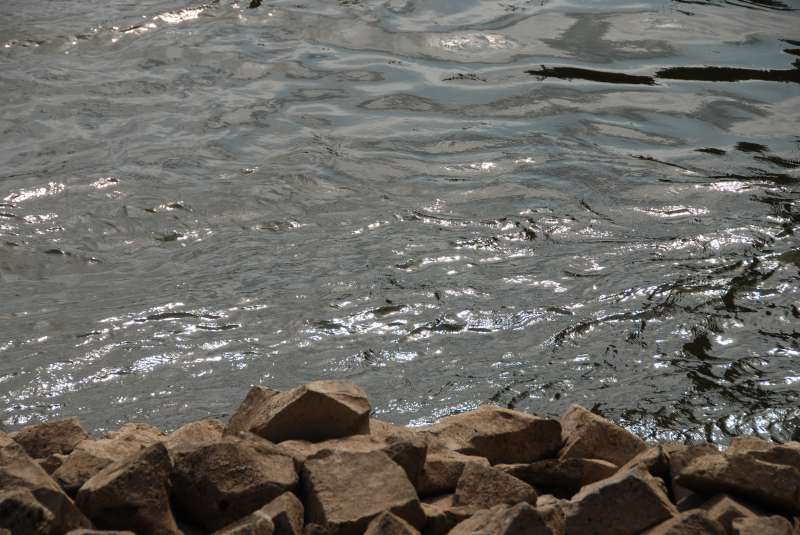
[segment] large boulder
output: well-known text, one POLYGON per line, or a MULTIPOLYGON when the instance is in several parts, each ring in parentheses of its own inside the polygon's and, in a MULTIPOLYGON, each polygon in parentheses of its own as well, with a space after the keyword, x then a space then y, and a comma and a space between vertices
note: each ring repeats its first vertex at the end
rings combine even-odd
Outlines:
POLYGON ((225 436, 217 442, 199 444, 192 448, 185 448, 173 455, 173 499, 175 504, 191 518, 210 530, 218 530, 251 513, 282 494, 297 489, 299 478, 294 460, 283 449, 248 433, 225 436))
POLYGON ((270 517, 275 527, 275 535, 302 535, 304 524, 304 507, 301 501, 292 492, 287 492, 273 500, 259 510, 270 517))
MULTIPOLYGON (((74 503, 51 478, 24 450, 17 442, 0 431, 0 491, 3 495, 0 507, 0 528, 12 528, 25 521, 29 513, 32 525, 39 526, 47 533, 62 533, 76 528, 91 527, 89 520, 84 516, 74 503)), ((31 533, 36 533, 37 528, 32 528, 31 533)))
POLYGON ((384 511, 388 511, 405 520, 418 529, 424 524, 425 517, 415 490, 403 469, 393 462, 382 451, 360 452, 350 452, 326 450, 304 462, 302 474, 302 483, 307 522, 325 526, 338 535, 361 534, 373 518, 384 511))
POLYGON ((610 421, 589 411, 578 405, 572 405, 564 414, 560 420, 564 445, 560 453, 560 458, 590 458, 606 460, 619 466, 623 465, 638 454, 648 449, 643 440, 610 421))
POLYGON ((67 493, 74 496, 80 487, 93 476, 112 463, 123 460, 162 440, 165 436, 161 431, 154 427, 145 424, 135 423, 124 424, 118 431, 110 433, 102 439, 96 440, 89 439, 81 441, 52 474, 54 478, 67 493))
POLYGON ((487 510, 480 511, 468 519, 458 524, 450 531, 450 535, 556 535, 540 513, 532 505, 525 503, 521 503, 513 506, 505 505, 499 505, 487 510))
POLYGON ((169 484, 171 464, 168 452, 162 443, 157 443, 123 460, 112 463, 96 474, 83 485, 77 495, 77 502, 80 507, 92 520, 96 527, 104 529, 130 529, 141 535, 179 535, 180 533, 170 509, 169 498, 169 484))
POLYGON ((404 520, 388 512, 383 512, 372 520, 367 527, 364 535, 420 535, 419 531, 404 520))
POLYGON ((740 496, 761 504, 768 509, 785 511, 794 514, 800 514, 800 470, 789 465, 771 463, 759 460, 748 454, 739 454, 729 455, 705 455, 694 460, 679 473, 676 484, 707 494, 728 493, 740 496))
POLYGON ((163 442, 168 451, 173 458, 183 452, 191 450, 203 445, 215 443, 220 441, 225 431, 225 425, 218 420, 210 419, 187 423, 168 435, 163 442))
POLYGON ((732 525, 732 529, 733 535, 797 535, 792 523, 782 516, 774 516, 744 517, 733 520, 732 525))
POLYGON ((521 503, 535 504, 537 497, 535 489, 526 483, 496 468, 472 463, 466 465, 458 482, 454 497, 454 505, 479 509, 488 509, 497 505, 514 505, 521 503))
POLYGON ((581 487, 609 477, 618 471, 618 467, 614 464, 604 460, 594 459, 569 458, 567 459, 548 459, 526 464, 510 464, 496 465, 496 467, 536 488, 538 491, 550 493, 560 498, 569 498, 579 491, 581 487))
POLYGON ((558 421, 534 416, 521 412, 490 405, 485 405, 475 410, 447 417, 423 431, 448 449, 467 455, 481 456, 487 458, 491 464, 508 463, 527 463, 555 456, 561 446, 561 427, 558 421))
POLYGON ((643 535, 726 535, 726 531, 721 524, 709 516, 708 512, 698 509, 694 509, 680 514, 668 520, 645 532, 643 535))
POLYGON ((229 432, 248 431, 276 443, 288 440, 307 440, 313 442, 359 434, 368 434, 370 406, 365 392, 353 383, 337 381, 315 381, 285 392, 275 394, 267 389, 256 387, 250 391, 241 406, 231 418, 229 425, 229 432))
POLYGON ((29 456, 36 459, 43 459, 54 454, 69 454, 82 441, 90 438, 76 417, 67 419, 47 422, 25 428, 15 434, 14 440, 21 445, 29 456))
POLYGON ((777 464, 782 464, 795 467, 800 471, 800 442, 789 442, 782 444, 777 444, 755 437, 738 437, 734 438, 726 453, 730 455, 735 454, 747 454, 756 459, 777 464))
POLYGON ((637 534, 675 516, 678 512, 668 498, 661 482, 645 471, 636 469, 631 471, 616 474, 610 478, 588 485, 572 498, 565 508, 565 529, 571 535, 589 535, 599 533, 610 535, 630 535, 637 534))
POLYGON ((434 496, 454 492, 465 466, 469 464, 478 464, 484 466, 489 466, 489 461, 484 457, 466 455, 440 447, 429 448, 421 473, 417 481, 416 487, 420 496, 434 496))

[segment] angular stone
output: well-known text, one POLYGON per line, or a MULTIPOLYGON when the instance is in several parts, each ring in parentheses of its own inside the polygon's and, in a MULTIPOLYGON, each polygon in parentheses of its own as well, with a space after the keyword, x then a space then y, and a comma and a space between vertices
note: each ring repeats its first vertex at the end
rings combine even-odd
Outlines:
POLYGON ((725 535, 726 532, 722 525, 710 517, 706 511, 695 509, 680 514, 668 520, 645 532, 643 535, 725 535))
POLYGON ((577 535, 601 533, 611 535, 635 534, 652 527, 676 515, 677 511, 666 495, 659 480, 643 470, 636 469, 631 471, 617 474, 607 479, 586 486, 567 504, 565 514, 565 524, 566 532, 572 535, 577 535))
POLYGON ((274 535, 274 525, 270 517, 261 510, 258 510, 232 524, 214 532, 213 535, 274 535))
POLYGON ((12 490, 0 492, 0 527, 9 529, 13 534, 40 535, 47 535, 58 532, 55 515, 51 512, 35 498, 31 492, 25 489, 12 490))
POLYGON ((497 505, 514 505, 521 503, 536 504, 537 493, 532 486, 496 468, 483 466, 473 463, 468 463, 465 467, 458 482, 453 500, 455 506, 465 506, 477 509, 488 509, 497 505))
POLYGON ((454 492, 456 486, 465 466, 469 464, 477 464, 489 467, 489 461, 484 457, 465 455, 449 450, 441 449, 429 450, 416 487, 420 496, 432 496, 454 492))
POLYGON ((404 520, 388 512, 383 512, 377 516, 370 522, 364 535, 420 535, 419 531, 404 520))
POLYGON ((704 503, 702 508, 708 512, 709 517, 721 524, 727 533, 732 533, 733 527, 733 521, 739 518, 757 517, 758 513, 748 506, 726 495, 718 495, 704 503))
POLYGON ((2 515, 0 513, 0 527, 5 527, 6 518, 20 519, 17 508, 27 511, 34 517, 40 517, 52 527, 54 532, 65 532, 75 528, 90 527, 90 522, 80 511, 73 502, 38 464, 26 454, 22 447, 8 436, 0 432, 0 488, 5 496, 2 515), (39 505, 31 504, 29 497, 34 498, 39 505), (49 514, 44 514, 43 507, 49 514))
POLYGON ((705 455, 694 460, 679 473, 675 483, 688 488, 705 494, 728 493, 747 498, 770 509, 778 509, 796 514, 800 512, 800 471, 792 466, 761 461, 747 454, 734 454, 732 455, 705 455))
POLYGON ((733 520, 732 525, 732 529, 733 535, 796 535, 793 525, 784 517, 775 515, 766 517, 743 517, 733 520))
POLYGON ((48 474, 52 474, 63 464, 67 457, 67 455, 58 454, 52 454, 45 458, 40 459, 36 459, 36 461, 48 474))
POLYGON ((537 499, 536 508, 547 525, 549 526, 553 533, 559 535, 564 534, 565 526, 565 513, 564 508, 568 501, 559 499, 551 495, 540 495, 537 499))
POLYGON ((561 498, 569 498, 580 490, 584 486, 609 477, 617 472, 618 468, 615 464, 597 459, 568 458, 570 459, 548 459, 528 464, 496 465, 497 468, 527 483, 542 492, 551 493, 561 498))
POLYGON ((131 531, 105 530, 85 529, 79 529, 68 532, 66 535, 137 535, 131 531))
POLYGON ((112 463, 88 480, 80 489, 77 496, 77 503, 97 527, 104 529, 130 529, 141 534, 180 534, 170 509, 169 500, 169 483, 171 464, 168 452, 162 443, 157 443, 125 459, 112 463))
POLYGON ((384 511, 388 511, 404 519, 417 529, 422 527, 425 517, 415 491, 402 468, 390 460, 385 453, 378 451, 359 453, 326 450, 305 462, 302 473, 302 483, 307 522, 328 526, 338 535, 361 534, 373 518, 384 511))
POLYGON ((110 464, 124 459, 162 440, 164 436, 162 432, 156 428, 145 424, 131 423, 124 425, 117 431, 108 434, 105 438, 97 440, 85 440, 79 443, 72 452, 52 474, 54 478, 65 491, 74 496, 80 487, 93 476, 110 464))
POLYGON ((304 524, 304 507, 301 501, 291 492, 286 492, 273 500, 259 510, 270 517, 275 527, 275 535, 302 535, 304 524))
POLYGON ((756 459, 777 464, 782 464, 795 467, 800 471, 800 442, 790 442, 783 444, 777 444, 755 437, 738 437, 734 439, 726 452, 728 455, 739 454, 747 454, 756 459))
POLYGON ((499 505, 487 510, 480 511, 468 519, 458 524, 454 529, 450 531, 450 535, 555 535, 542 516, 540 512, 527 503, 520 503, 514 506, 504 505, 499 505))
POLYGON ((428 503, 422 503, 422 508, 426 518, 423 531, 424 535, 443 535, 449 532, 456 524, 470 515, 465 515, 463 518, 452 515, 447 509, 428 503))
POLYGON ((28 455, 36 459, 45 458, 53 454, 70 454, 76 445, 82 441, 90 438, 76 417, 67 419, 47 422, 25 428, 15 434, 14 440, 21 445, 28 455))
POLYGON ((447 417, 423 431, 440 442, 446 448, 468 455, 482 456, 488 459, 491 464, 508 463, 529 463, 545 458, 555 456, 561 446, 561 428, 558 421, 534 416, 521 412, 485 404, 476 410, 447 417))
POLYGON ((565 443, 560 453, 560 458, 591 458, 605 460, 621 466, 648 448, 643 440, 610 421, 595 414, 578 405, 572 405, 561 418, 562 434, 565 443))
POLYGON ((232 418, 228 428, 230 432, 245 430, 276 443, 288 440, 307 440, 313 442, 359 434, 369 434, 369 416, 370 406, 365 392, 355 384, 341 381, 315 381, 286 392, 275 394, 265 389, 252 390, 232 418))
POLYGON ((183 449, 174 456, 173 481, 173 502, 191 518, 210 530, 220 529, 253 512, 285 492, 297 489, 299 479, 294 461, 283 449, 250 434, 242 433, 237 435, 226 435, 218 442, 207 444, 198 444, 194 449, 183 449))
POLYGON ((672 445, 665 448, 668 460, 669 470, 667 481, 669 481, 673 499, 676 502, 692 494, 690 490, 678 484, 677 479, 678 474, 687 466, 696 459, 708 455, 715 455, 719 454, 718 448, 712 444, 689 445, 691 446, 677 445, 672 445))
POLYGON ((163 442, 172 457, 182 452, 191 450, 197 448, 198 446, 212 444, 220 441, 225 431, 225 426, 222 422, 212 419, 207 419, 189 423, 177 429, 166 437, 163 442))

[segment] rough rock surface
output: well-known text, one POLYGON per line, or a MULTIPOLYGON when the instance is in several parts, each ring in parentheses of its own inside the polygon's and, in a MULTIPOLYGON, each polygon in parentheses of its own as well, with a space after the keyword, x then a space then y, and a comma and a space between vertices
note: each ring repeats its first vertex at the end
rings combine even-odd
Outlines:
POLYGON ((23 489, 0 491, 0 527, 8 529, 15 534, 46 535, 57 532, 55 515, 37 500, 30 491, 23 489))
POLYGON ((726 453, 730 455, 735 454, 747 454, 756 459, 777 464, 782 464, 792 466, 800 470, 800 442, 790 442, 783 444, 777 444, 755 437, 736 437, 732 442, 726 453))
POLYGON ((794 528, 790 522, 784 517, 775 515, 777 516, 759 517, 744 517, 733 520, 732 525, 732 531, 733 535, 796 535, 794 528))
POLYGON ((53 454, 69 454, 79 442, 90 438, 76 417, 67 419, 47 422, 25 428, 15 434, 14 440, 21 445, 28 455, 36 459, 45 458, 53 454))
POLYGON ((453 501, 455 506, 464 506, 479 509, 488 509, 500 504, 513 505, 520 503, 536 504, 537 496, 535 489, 526 483, 496 468, 484 466, 475 463, 471 463, 466 465, 458 482, 453 501))
POLYGON ((359 434, 369 434, 369 416, 370 406, 365 392, 359 387, 351 383, 338 381, 316 381, 285 392, 272 395, 271 391, 258 390, 250 392, 240 407, 230 420, 229 431, 234 432, 243 430, 251 432, 275 443, 287 440, 307 440, 313 442, 359 434))
POLYGON ((499 505, 487 510, 480 511, 468 519, 458 524, 454 529, 450 531, 450 535, 555 535, 542 516, 534 507, 526 503, 521 503, 514 506, 504 505, 499 505))
POLYGON ((174 457, 173 480, 173 495, 175 504, 207 529, 214 530, 219 529, 258 509, 271 500, 297 487, 299 480, 294 460, 278 447, 254 436, 244 433, 238 435, 229 435, 214 443, 200 444, 193 448, 183 449, 174 457))
POLYGON ((0 528, 6 528, 6 522, 20 522, 20 508, 24 511, 30 511, 33 516, 41 516, 53 532, 63 532, 82 527, 90 527, 90 523, 73 502, 39 465, 29 457, 20 445, 6 435, 0 432, 0 490, 4 494, 2 510, 0 514, 0 528), (35 504, 30 502, 30 497, 35 499, 35 504))
POLYGON ((723 526, 727 533, 732 533, 732 527, 733 521, 739 518, 757 517, 758 513, 746 505, 726 495, 718 495, 704 503, 702 508, 706 510, 711 518, 718 522, 723 526))
POLYGON ((483 457, 462 454, 446 449, 440 448, 433 450, 429 449, 424 465, 416 486, 420 496, 432 496, 454 492, 459 479, 466 465, 473 463, 489 467, 489 461, 483 457))
POLYGON ((273 535, 275 528, 271 518, 261 510, 257 510, 232 524, 214 532, 214 535, 273 535))
POLYGON ((584 487, 566 506, 565 515, 565 527, 568 534, 577 535, 601 533, 611 535, 633 535, 652 527, 676 515, 677 511, 666 495, 659 481, 644 470, 637 469, 627 472, 619 473, 609 478, 584 487))
POLYGON ((390 460, 385 453, 378 451, 362 453, 331 451, 327 450, 306 461, 303 468, 302 477, 303 492, 307 521, 331 528, 334 533, 345 535, 362 533, 370 521, 383 511, 388 511, 404 519, 416 528, 422 528, 425 518, 415 490, 402 468, 390 460))
POLYGON ((274 525, 276 535, 299 535, 303 532, 304 522, 304 507, 301 501, 291 492, 287 492, 276 498, 260 509, 260 511, 268 515, 271 519, 274 525))
POLYGON ((370 522, 364 535, 419 535, 419 531, 404 520, 391 513, 385 512, 377 516, 370 522))
POLYGON ((106 530, 84 529, 79 529, 68 532, 66 535, 137 535, 130 531, 106 530))
POLYGON ((476 410, 447 417, 423 431, 437 440, 445 447, 463 454, 481 456, 487 458, 491 464, 508 463, 527 463, 554 456, 561 446, 561 427, 558 421, 534 416, 521 412, 486 404, 476 410))
POLYGON ((610 421, 595 414, 578 405, 572 405, 561 418, 562 434, 564 445, 560 453, 560 458, 593 458, 605 460, 620 466, 626 463, 647 448, 643 440, 610 421))
POLYGON ((568 459, 548 459, 528 464, 517 464, 497 465, 496 467, 534 487, 539 491, 551 493, 559 497, 569 498, 580 490, 584 486, 609 477, 618 471, 618 467, 614 464, 604 460, 594 459, 570 458, 568 459))
POLYGON ((203 445, 212 444, 221 440, 225 430, 225 425, 218 420, 210 419, 192 422, 182 426, 167 436, 163 442, 172 457, 174 457, 182 452, 191 450, 203 445))
POLYGON ((109 465, 84 484, 78 493, 77 502, 81 508, 92 520, 96 527, 107 529, 132 529, 139 534, 160 534, 171 535, 180 533, 171 512, 169 504, 169 482, 171 467, 169 455, 163 444, 157 443, 132 456, 109 465))
POLYGON ((695 509, 680 514, 666 521, 647 531, 644 535, 725 535, 726 531, 720 523, 710 517, 706 511, 695 509))

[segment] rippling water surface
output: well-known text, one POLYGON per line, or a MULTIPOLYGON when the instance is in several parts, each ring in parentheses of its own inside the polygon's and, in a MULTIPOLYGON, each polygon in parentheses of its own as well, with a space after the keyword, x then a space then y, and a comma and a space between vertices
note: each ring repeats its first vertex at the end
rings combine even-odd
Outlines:
POLYGON ((724 441, 731 435, 756 433, 782 440, 799 436, 800 374, 800 0, 607 0, 589 3, 566 0, 311 0, 193 3, 189 0, 3 0, 0 10, 0 419, 8 430, 47 418, 78 414, 90 429, 103 430, 135 417, 170 429, 192 418, 228 416, 254 382, 282 389, 317 378, 351 379, 367 389, 379 418, 419 425, 487 401, 551 416, 578 401, 649 437, 724 441))

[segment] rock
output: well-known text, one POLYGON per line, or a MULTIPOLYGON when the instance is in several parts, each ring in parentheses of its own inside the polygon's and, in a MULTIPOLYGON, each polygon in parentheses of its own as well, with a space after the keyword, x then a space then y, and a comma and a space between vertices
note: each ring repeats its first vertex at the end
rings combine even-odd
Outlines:
POLYGON ((253 512, 285 492, 295 490, 299 482, 294 460, 282 449, 250 434, 242 433, 238 435, 227 435, 217 442, 184 449, 174 455, 173 482, 173 502, 191 518, 200 523, 208 530, 220 529, 253 512))
POLYGON ((390 512, 405 520, 417 529, 422 527, 425 517, 415 491, 402 468, 390 460, 385 453, 378 451, 359 453, 326 450, 305 462, 302 473, 302 483, 307 522, 330 527, 334 533, 343 535, 360 534, 374 517, 384 511, 390 512))
POLYGON ((565 530, 571 535, 577 535, 601 533, 611 535, 636 534, 667 520, 678 513, 670 502, 659 481, 645 471, 636 469, 628 472, 619 473, 607 479, 586 486, 567 504, 565 512, 565 530))
POLYGON ((46 535, 58 532, 55 515, 37 500, 30 491, 22 489, 0 492, 0 527, 11 530, 13 534, 39 535, 46 535))
POLYGON ((270 517, 275 527, 275 535, 302 535, 304 524, 304 507, 301 501, 291 492, 286 492, 273 500, 259 510, 270 517))
POLYGON ((565 515, 564 508, 568 501, 559 499, 551 495, 540 495, 537 499, 536 508, 547 525, 549 526, 553 533, 559 535, 564 534, 565 526, 565 515))
POLYGON ((76 417, 67 419, 47 422, 24 428, 15 435, 14 440, 21 445, 29 456, 36 459, 45 458, 53 454, 68 454, 72 452, 76 445, 82 441, 90 438, 76 417))
POLYGON ((668 479, 673 499, 676 502, 691 494, 690 490, 678 484, 677 479, 678 474, 687 466, 696 459, 708 455, 716 455, 720 452, 714 444, 699 444, 698 445, 684 446, 673 445, 667 448, 668 463, 670 472, 668 479))
POLYGON ((456 525, 471 516, 476 511, 470 507, 461 507, 454 504, 454 494, 448 494, 432 498, 427 498, 422 504, 423 509, 426 519, 425 526, 423 532, 426 535, 441 535, 447 533, 456 525))
POLYGON ((572 405, 561 418, 562 436, 565 443, 560 453, 560 458, 594 458, 608 461, 619 466, 623 465, 648 448, 643 440, 610 421, 595 414, 577 405, 572 405))
POLYGON ((794 528, 790 522, 784 517, 775 515, 777 516, 759 517, 741 517, 733 520, 732 525, 732 529, 733 535, 796 535, 794 528))
POLYGON ((166 437, 163 442, 172 457, 182 452, 194 449, 199 446, 215 443, 220 441, 225 431, 225 426, 222 422, 212 419, 208 419, 189 423, 177 429, 166 437))
POLYGON ((77 494, 77 503, 97 527, 105 529, 131 529, 139 534, 180 534, 170 509, 169 500, 169 483, 171 464, 168 452, 162 443, 157 443, 123 460, 112 463, 96 474, 83 485, 77 494))
POLYGON ((705 455, 694 460, 679 473, 675 483, 688 488, 705 494, 728 493, 747 498, 770 509, 778 509, 796 514, 800 513, 800 471, 792 466, 761 461, 747 454, 734 454, 732 455, 705 455))
POLYGON ((315 381, 286 392, 274 394, 266 389, 252 389, 229 423, 229 432, 248 431, 276 443, 288 440, 307 440, 313 442, 359 434, 368 434, 370 406, 365 392, 355 384, 338 381, 315 381))
POLYGON ((529 463, 545 458, 555 456, 561 446, 561 427, 557 421, 491 405, 484 405, 476 410, 447 417, 431 427, 424 429, 425 433, 437 440, 446 448, 467 455, 481 456, 487 458, 491 464, 508 463, 529 463))
POLYGON ((738 454, 747 454, 756 459, 777 464, 782 464, 795 467, 800 471, 800 442, 790 442, 783 444, 777 444, 755 437, 736 437, 732 442, 726 453, 729 455, 738 454))
POLYGON ((484 466, 474 463, 469 463, 465 467, 458 482, 453 501, 455 506, 467 506, 476 509, 488 509, 494 506, 503 504, 510 505, 515 505, 522 502, 532 504, 536 503, 537 494, 533 487, 522 481, 496 468, 484 466))
POLYGON ((137 535, 130 531, 105 530, 83 529, 79 529, 68 532, 66 535, 137 535))
POLYGON ((543 492, 548 492, 560 497, 569 498, 580 490, 584 486, 609 477, 617 472, 618 468, 615 464, 597 459, 568 458, 570 459, 548 459, 527 464, 496 465, 497 468, 525 482, 543 492))
POLYGON ((529 504, 521 503, 514 506, 504 505, 498 505, 488 510, 480 511, 468 519, 458 524, 454 529, 450 531, 450 535, 555 535, 537 510, 529 504))
POLYGON ((690 511, 684 512, 668 520, 645 532, 644 535, 725 535, 726 533, 722 525, 710 517, 706 511, 695 509, 690 511))
POLYGON ((420 496, 432 496, 454 492, 456 486, 465 466, 469 464, 477 464, 489 467, 489 461, 483 457, 465 455, 442 448, 433 451, 429 450, 416 487, 420 496))
POLYGON ((48 456, 48 457, 40 459, 36 459, 36 461, 48 474, 52 474, 63 464, 67 457, 68 456, 56 453, 48 456))
POLYGON ((732 525, 734 520, 738 518, 756 517, 758 513, 746 505, 726 495, 719 495, 706 502, 703 507, 708 513, 709 517, 721 524, 727 533, 732 533, 733 528, 732 525))
POLYGON ((82 485, 89 479, 111 463, 120 461, 158 442, 164 438, 163 432, 154 427, 143 424, 132 423, 122 426, 118 431, 110 433, 104 438, 99 440, 85 440, 79 443, 72 452, 52 474, 54 478, 65 491, 74 496, 82 485))
POLYGON ((419 531, 404 520, 388 512, 383 512, 377 516, 370 522, 364 535, 420 535, 419 531))
POLYGON ((214 532, 213 535, 273 535, 275 527, 270 517, 261 510, 258 510, 230 525, 220 530, 214 532))
POLYGON ((39 518, 49 526, 50 532, 60 533, 79 528, 90 527, 90 523, 73 502, 38 464, 30 458, 19 444, 0 431, 0 487, 4 496, 0 521, 0 528, 11 527, 5 523, 24 521, 23 516, 40 526, 35 519, 39 518))

